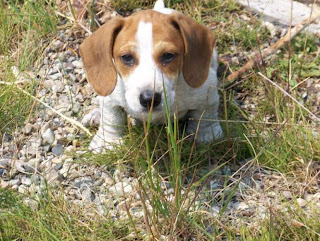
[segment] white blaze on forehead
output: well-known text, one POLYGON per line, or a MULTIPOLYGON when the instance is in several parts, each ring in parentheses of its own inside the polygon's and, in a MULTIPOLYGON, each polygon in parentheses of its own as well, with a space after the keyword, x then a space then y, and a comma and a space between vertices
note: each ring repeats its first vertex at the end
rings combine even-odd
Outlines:
POLYGON ((139 60, 139 65, 150 65, 150 60, 152 64, 153 62, 152 56, 153 48, 152 25, 152 24, 153 23, 140 21, 137 31, 136 38, 138 46, 139 60))
MULTIPOLYGON (((174 86, 174 81, 170 81, 168 77, 157 67, 156 62, 153 57, 154 48, 153 45, 153 27, 152 22, 139 21, 135 38, 136 39, 137 47, 138 64, 131 74, 127 76, 127 78, 124 83, 125 87, 125 98, 126 104, 125 109, 132 117, 140 119, 147 118, 149 112, 145 112, 145 108, 140 104, 140 96, 143 91, 148 90, 153 90, 161 94, 161 102, 160 106, 163 106, 164 98, 163 86, 165 86, 168 102, 170 106, 173 106, 175 93, 174 86)), ((152 119, 154 120, 163 118, 164 112, 164 108, 158 108, 158 110, 153 112, 152 119)))

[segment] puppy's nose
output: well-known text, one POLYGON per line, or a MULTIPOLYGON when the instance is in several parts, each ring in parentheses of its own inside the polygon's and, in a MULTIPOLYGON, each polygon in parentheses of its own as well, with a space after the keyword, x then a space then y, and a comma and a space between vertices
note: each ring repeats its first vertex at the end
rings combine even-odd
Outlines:
POLYGON ((152 104, 153 104, 153 109, 154 108, 158 106, 161 102, 161 93, 150 91, 152 90, 146 90, 141 93, 139 98, 140 102, 141 105, 146 108, 150 109, 152 104), (153 99, 153 103, 152 102, 153 99))

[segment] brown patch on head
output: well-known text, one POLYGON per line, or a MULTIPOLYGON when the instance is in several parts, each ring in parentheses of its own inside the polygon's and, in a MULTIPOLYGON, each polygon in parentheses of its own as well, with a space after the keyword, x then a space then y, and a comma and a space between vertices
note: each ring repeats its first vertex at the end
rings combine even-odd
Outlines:
POLYGON ((118 72, 122 78, 126 78, 135 68, 139 63, 138 46, 135 38, 139 22, 140 22, 140 17, 135 14, 125 18, 125 23, 119 35, 117 36, 113 50, 113 54, 116 67, 118 72), (121 57, 127 55, 132 56, 133 60, 131 65, 126 64, 121 57))
POLYGON ((185 50, 184 46, 184 42, 180 32, 174 24, 172 16, 155 12, 154 16, 153 27, 153 57, 155 62, 160 70, 170 78, 174 78, 180 73, 182 69, 185 50), (166 61, 166 55, 170 54, 173 58, 170 62, 166 61))

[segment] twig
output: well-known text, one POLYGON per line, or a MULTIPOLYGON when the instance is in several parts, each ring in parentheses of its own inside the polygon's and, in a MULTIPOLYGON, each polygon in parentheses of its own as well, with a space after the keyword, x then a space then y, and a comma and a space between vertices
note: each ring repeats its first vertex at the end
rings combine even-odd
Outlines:
POLYGON ((291 99, 298 105, 303 109, 308 112, 311 116, 315 118, 316 121, 319 125, 320 121, 320 118, 318 117, 309 110, 298 101, 294 98, 287 92, 281 87, 277 84, 268 78, 260 72, 258 74, 270 83, 275 86, 283 93, 291 99))
POLYGON ((292 28, 287 31, 286 35, 279 39, 276 43, 269 47, 263 50, 262 53, 258 52, 240 69, 239 70, 232 73, 226 78, 227 83, 229 83, 235 80, 240 77, 247 71, 253 67, 255 65, 259 63, 266 57, 272 54, 281 47, 288 43, 290 41, 299 33, 313 22, 320 18, 320 13, 318 12, 314 12, 306 19, 305 19, 292 28))
POLYGON ((71 123, 71 124, 80 128, 81 129, 91 137, 92 135, 89 130, 80 123, 77 121, 73 119, 66 116, 60 112, 56 110, 44 102, 37 98, 32 95, 18 86, 17 84, 9 82, 0 81, 0 84, 11 85, 15 87, 22 92, 28 96, 29 96, 33 99, 39 102, 43 105, 45 106, 60 116, 64 119, 71 123))
POLYGON ((55 11, 56 14, 62 17, 67 19, 72 22, 77 24, 78 25, 87 32, 87 33, 92 34, 92 32, 90 30, 80 23, 73 18, 69 17, 66 15, 58 11, 55 11))

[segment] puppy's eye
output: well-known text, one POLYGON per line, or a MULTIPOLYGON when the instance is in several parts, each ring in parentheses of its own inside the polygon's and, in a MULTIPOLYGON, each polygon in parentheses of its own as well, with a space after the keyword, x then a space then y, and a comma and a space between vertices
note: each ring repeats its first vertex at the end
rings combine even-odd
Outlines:
POLYGON ((164 65, 169 63, 173 61, 176 55, 172 53, 167 52, 162 55, 160 61, 161 59, 162 64, 164 64, 164 65))
POLYGON ((130 54, 124 54, 126 55, 122 55, 120 58, 124 64, 131 66, 134 64, 134 59, 132 55, 130 54))

